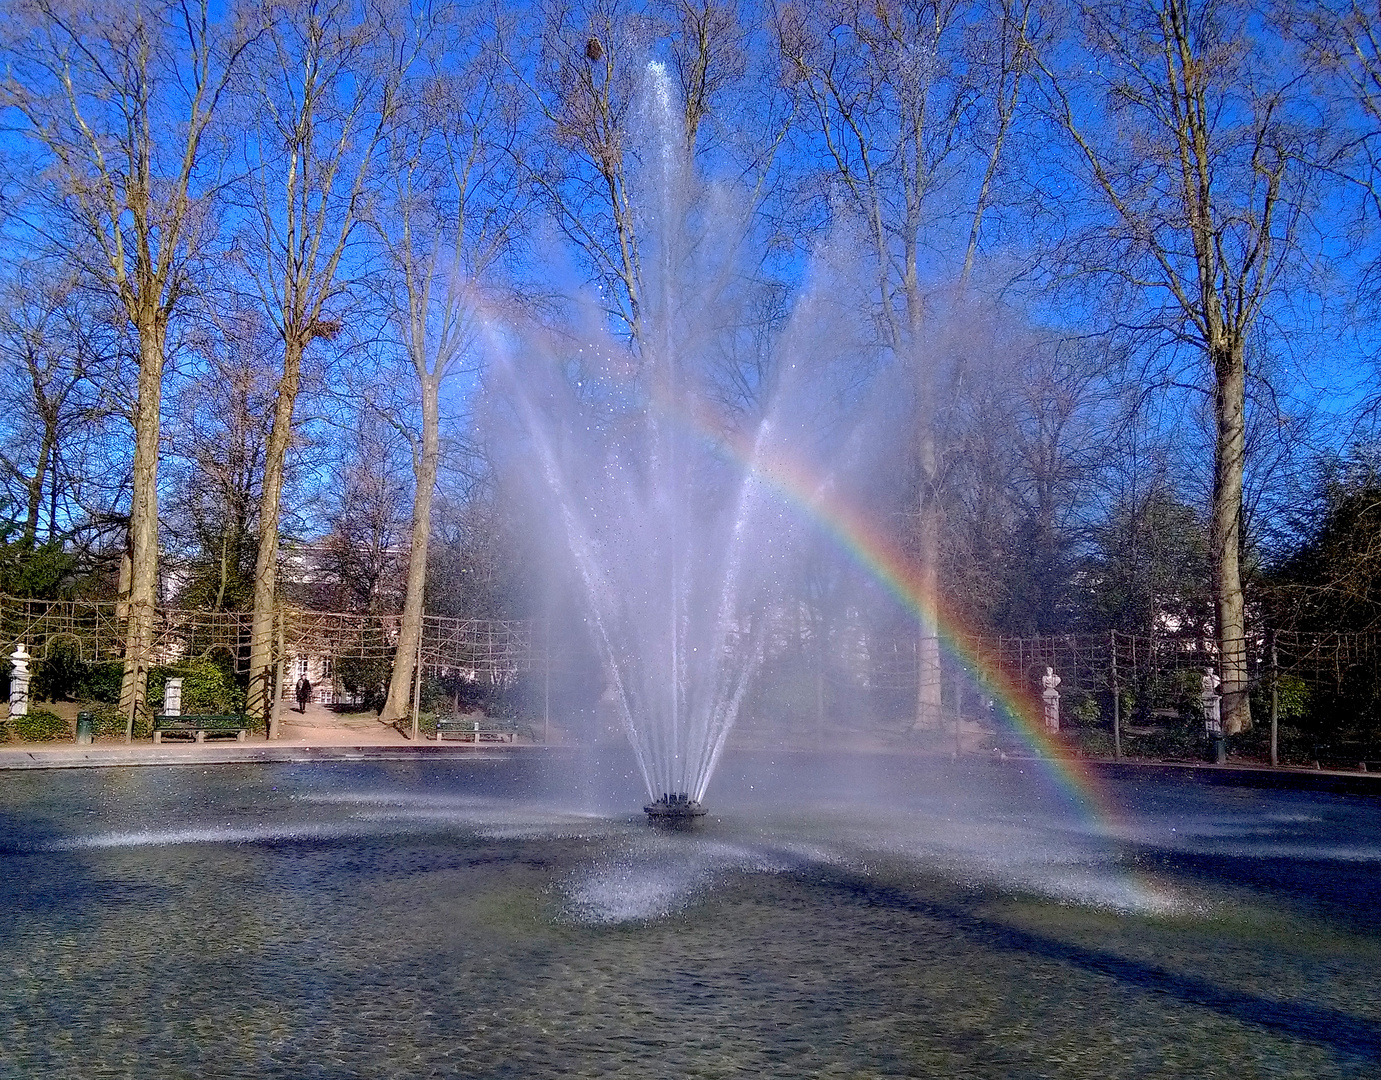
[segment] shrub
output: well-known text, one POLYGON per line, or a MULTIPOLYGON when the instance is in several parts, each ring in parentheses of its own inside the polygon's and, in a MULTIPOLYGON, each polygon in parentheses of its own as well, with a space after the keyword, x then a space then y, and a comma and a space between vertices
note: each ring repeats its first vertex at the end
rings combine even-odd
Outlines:
POLYGON ((89 667, 83 660, 77 643, 65 637, 48 642, 47 655, 35 658, 30 689, 31 697, 36 700, 62 701, 73 700, 89 667))
MULTIPOLYGON (((429 738, 435 735, 437 729, 439 713, 423 710, 419 711, 418 718, 419 733, 422 738, 429 738)), ((411 712, 406 716, 395 720, 392 725, 393 728, 406 736, 411 736, 411 712)))
POLYGON ((351 696, 360 699, 365 707, 377 710, 382 709, 386 696, 388 683, 391 673, 391 662, 378 656, 348 653, 338 656, 335 671, 342 685, 351 696))
POLYGON ((149 675, 147 698, 151 712, 161 712, 167 678, 182 677, 181 711, 185 714, 195 713, 212 714, 233 714, 242 712, 244 707, 244 694, 228 671, 215 660, 207 658, 195 658, 171 666, 154 668, 149 675))
POLYGON ((94 734, 98 737, 123 737, 125 729, 124 718, 119 709, 118 704, 104 703, 98 703, 83 711, 89 711, 93 714, 94 734))
MULTIPOLYGON (((103 703, 83 703, 83 710, 93 713, 93 733, 96 737, 123 738, 125 731, 125 719, 117 704, 103 703)), ((152 733, 151 723, 147 716, 142 715, 136 718, 132 731, 132 738, 137 739, 150 738, 152 733)))
POLYGON ((122 661, 107 661, 87 664, 76 691, 76 699, 83 701, 90 701, 118 705, 124 668, 122 661))
MULTIPOLYGON (((1308 714, 1311 701, 1310 686, 1296 675, 1287 673, 1280 676, 1277 683, 1277 694, 1278 722, 1283 723, 1298 721, 1308 714)), ((1264 681, 1251 690, 1251 706, 1254 723, 1264 721, 1269 727, 1271 696, 1270 681, 1264 681)))
POLYGON ((72 731, 67 722, 50 710, 38 709, 23 715, 10 717, 9 728, 20 740, 28 742, 37 742, 61 740, 72 737, 72 731))
POLYGON ((1174 683, 1174 695, 1173 704, 1180 718, 1188 724, 1203 723, 1203 672, 1200 668, 1177 671, 1174 683))
POLYGON ((88 662, 83 660, 76 642, 61 637, 49 644, 46 656, 37 657, 34 662, 30 696, 35 700, 64 701, 91 701, 115 704, 119 701, 124 664, 120 661, 88 662))
POLYGON ((1061 702, 1062 726, 1068 721, 1070 726, 1086 728, 1099 726, 1102 722, 1102 710, 1096 695, 1083 690, 1074 690, 1066 693, 1061 702))
POLYGON ((1066 737, 1085 755, 1097 757, 1111 757, 1115 748, 1111 730, 1091 727, 1079 727, 1068 733, 1066 737))
POLYGON ((1172 720, 1139 734, 1134 734, 1124 730, 1122 738, 1123 749, 1129 756, 1173 760, 1199 760, 1205 755, 1208 744, 1201 718, 1192 720, 1183 718, 1172 720))

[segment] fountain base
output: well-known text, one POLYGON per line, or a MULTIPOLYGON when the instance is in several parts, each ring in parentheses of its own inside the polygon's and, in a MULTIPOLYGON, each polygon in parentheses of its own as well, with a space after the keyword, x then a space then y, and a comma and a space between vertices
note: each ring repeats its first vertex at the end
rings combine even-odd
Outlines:
POLYGON ((686 792, 665 794, 653 802, 644 806, 650 824, 666 827, 681 828, 688 827, 706 815, 706 810, 698 801, 690 799, 686 792))

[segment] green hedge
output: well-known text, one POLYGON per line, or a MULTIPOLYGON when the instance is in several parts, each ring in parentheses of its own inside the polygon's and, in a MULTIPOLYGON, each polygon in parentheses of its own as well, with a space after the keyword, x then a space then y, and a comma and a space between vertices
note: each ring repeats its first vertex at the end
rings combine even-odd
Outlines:
MULTIPOLYGON (((0 740, 15 739, 26 742, 63 741, 74 737, 74 725, 50 710, 36 709, 23 716, 11 717, 8 722, 0 726, 0 740)), ((96 737, 123 738, 125 731, 125 721, 117 705, 103 703, 83 704, 82 710, 93 713, 93 732, 96 737)), ((141 739, 151 737, 150 721, 141 717, 134 726, 134 738, 141 739)))
POLYGON ((56 741, 73 738, 73 732, 69 723, 50 710, 38 709, 23 715, 10 717, 7 727, 19 740, 27 742, 56 741))
POLYGON ((124 666, 121 660, 88 664, 77 689, 77 700, 98 702, 106 704, 118 705, 123 677, 124 666))
MULTIPOLYGON (((118 706, 124 667, 122 661, 86 662, 82 660, 74 643, 64 640, 54 641, 47 656, 35 660, 31 694, 33 700, 70 701, 118 706)), ((200 656, 173 665, 151 668, 148 680, 147 699, 151 713, 161 710, 164 688, 168 677, 183 677, 182 711, 189 713, 241 713, 244 707, 244 691, 238 686, 233 673, 224 663, 200 656)))
POLYGON ((55 701, 87 701, 118 703, 124 664, 120 661, 89 662, 82 659, 76 643, 68 639, 60 638, 50 643, 46 656, 35 656, 32 666, 31 699, 55 701))
MULTIPOLYGON (((94 733, 96 737, 124 738, 125 730, 125 720, 117 704, 101 703, 83 704, 83 710, 93 713, 94 733)), ((136 720, 133 730, 133 739, 151 738, 151 723, 146 717, 141 716, 136 720)))
POLYGON ((151 712, 161 712, 167 678, 182 677, 181 712, 185 714, 238 714, 244 711, 245 695, 229 671, 214 659, 196 658, 174 665, 151 669, 148 681, 147 700, 151 712))

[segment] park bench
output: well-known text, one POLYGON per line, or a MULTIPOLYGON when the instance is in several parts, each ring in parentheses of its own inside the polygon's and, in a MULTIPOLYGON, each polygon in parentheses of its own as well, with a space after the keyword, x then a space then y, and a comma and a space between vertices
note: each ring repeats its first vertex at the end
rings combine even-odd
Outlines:
POLYGON ((1357 742, 1353 743, 1344 742, 1332 744, 1320 743, 1314 744, 1313 753, 1315 764, 1320 767, 1359 769, 1361 771, 1381 771, 1381 745, 1357 742))
POLYGON ((247 734, 247 719, 244 715, 228 714, 194 714, 176 715, 158 714, 153 717, 153 741, 160 744, 164 735, 186 735, 198 743, 204 742, 207 736, 234 736, 239 741, 244 741, 247 734))
POLYGON ((482 741, 497 742, 513 742, 516 732, 514 728, 492 720, 458 716, 438 717, 436 737, 438 742, 446 738, 454 738, 461 741, 471 741, 477 744, 482 741))

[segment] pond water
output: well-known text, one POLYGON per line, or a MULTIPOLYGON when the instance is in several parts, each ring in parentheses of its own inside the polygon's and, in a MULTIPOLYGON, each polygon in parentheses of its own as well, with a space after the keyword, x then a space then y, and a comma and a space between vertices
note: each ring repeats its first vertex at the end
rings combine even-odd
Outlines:
POLYGON ((96 769, 0 774, 0 1076, 261 1077, 837 1077, 924 1076, 1059 1077, 1376 1076, 1381 1068, 1381 806, 1367 798, 1146 781, 1107 788, 1100 816, 1065 798, 1037 763, 958 763, 875 757, 744 754, 727 758, 707 801, 712 816, 694 833, 663 833, 643 823, 631 760, 612 752, 601 758, 544 753, 399 762, 96 769))

